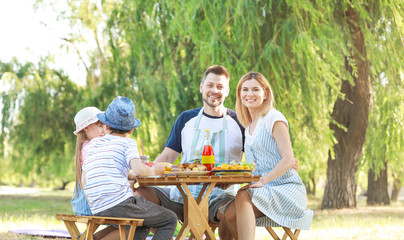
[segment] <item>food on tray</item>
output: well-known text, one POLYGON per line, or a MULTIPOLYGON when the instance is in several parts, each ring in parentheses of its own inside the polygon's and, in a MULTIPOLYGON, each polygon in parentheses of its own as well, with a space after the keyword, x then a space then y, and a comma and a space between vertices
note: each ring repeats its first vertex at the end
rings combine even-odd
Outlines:
POLYGON ((207 169, 205 165, 194 163, 189 163, 174 165, 170 163, 162 162, 157 163, 153 162, 146 162, 148 163, 143 163, 146 165, 150 167, 151 167, 157 164, 166 166, 165 167, 165 171, 164 174, 169 174, 177 172, 185 172, 189 171, 196 172, 207 171, 207 169))
POLYGON ((159 165, 163 165, 166 166, 166 170, 169 166, 170 168, 173 164, 165 162, 157 162, 159 163, 151 162, 145 162, 144 164, 150 167, 151 167, 157 164, 159 165))
POLYGON ((206 166, 202 165, 203 164, 191 163, 183 163, 185 164, 180 164, 176 165, 180 172, 181 171, 205 171, 207 170, 206 166))
POLYGON ((185 172, 190 171, 194 172, 207 171, 205 166, 201 164, 193 163, 184 163, 186 164, 181 164, 169 166, 166 167, 166 172, 163 174, 168 174, 178 172, 185 172))
POLYGON ((250 170, 250 171, 254 170, 255 166, 253 163, 242 162, 238 163, 233 162, 229 164, 227 164, 225 163, 217 165, 212 170, 220 171, 223 170, 250 170))

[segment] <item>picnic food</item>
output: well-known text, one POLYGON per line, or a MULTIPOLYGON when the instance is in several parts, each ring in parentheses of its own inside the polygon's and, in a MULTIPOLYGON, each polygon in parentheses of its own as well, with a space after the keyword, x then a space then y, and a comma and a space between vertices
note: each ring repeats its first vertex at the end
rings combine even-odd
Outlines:
POLYGON ((181 164, 169 166, 166 167, 166 171, 165 174, 168 174, 178 172, 184 172, 191 171, 195 172, 200 171, 207 171, 205 166, 201 164, 193 163, 183 163, 185 164, 181 164))
POLYGON ((147 163, 143 163, 146 165, 150 167, 151 167, 157 164, 159 165, 163 165, 165 166, 165 170, 164 174, 166 174, 171 173, 172 165, 171 163, 163 162, 156 163, 154 162, 145 162, 147 163))
POLYGON ((233 162, 229 164, 224 163, 218 165, 211 170, 252 170, 250 171, 254 170, 255 166, 253 163, 242 162, 238 163, 233 162))
POLYGON ((146 165, 150 167, 151 167, 157 164, 166 166, 165 167, 165 171, 164 174, 170 174, 176 172, 182 172, 191 171, 196 172, 203 171, 207 171, 207 169, 205 165, 194 163, 186 163, 182 164, 174 165, 170 163, 162 162, 157 163, 153 162, 146 162, 148 163, 143 163, 146 165))
POLYGON ((207 171, 207 167, 201 164, 193 163, 185 163, 183 164, 179 164, 177 165, 178 171, 207 171))

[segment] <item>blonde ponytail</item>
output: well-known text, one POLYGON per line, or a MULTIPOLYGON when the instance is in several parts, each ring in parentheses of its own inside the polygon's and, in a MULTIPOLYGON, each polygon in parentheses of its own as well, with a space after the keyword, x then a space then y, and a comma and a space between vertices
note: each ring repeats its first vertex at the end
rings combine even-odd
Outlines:
POLYGON ((80 131, 77 135, 76 147, 75 154, 75 174, 76 178, 75 185, 75 193, 74 197, 78 196, 77 195, 79 185, 82 189, 82 186, 83 188, 81 179, 82 173, 82 168, 81 164, 82 160, 82 156, 81 152, 83 144, 87 139, 86 135, 84 131, 80 131))

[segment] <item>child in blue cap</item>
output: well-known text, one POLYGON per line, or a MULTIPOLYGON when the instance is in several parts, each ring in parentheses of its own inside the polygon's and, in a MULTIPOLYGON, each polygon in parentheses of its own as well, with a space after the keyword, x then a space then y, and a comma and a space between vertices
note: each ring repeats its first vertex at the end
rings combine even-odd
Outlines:
POLYGON ((126 97, 119 96, 114 99, 105 112, 96 114, 100 121, 106 125, 106 134, 104 137, 96 138, 90 141, 87 151, 86 158, 83 165, 83 179, 84 191, 88 200, 90 208, 93 214, 97 216, 119 217, 144 219, 143 226, 137 228, 134 239, 145 239, 151 228, 157 228, 153 238, 157 240, 172 239, 177 225, 177 217, 175 213, 170 210, 149 201, 133 192, 128 181, 128 173, 131 168, 137 176, 142 176, 163 175, 165 167, 161 165, 156 165, 151 168, 141 163, 137 146, 136 141, 128 137, 141 123, 135 116, 135 105, 130 99, 126 97))

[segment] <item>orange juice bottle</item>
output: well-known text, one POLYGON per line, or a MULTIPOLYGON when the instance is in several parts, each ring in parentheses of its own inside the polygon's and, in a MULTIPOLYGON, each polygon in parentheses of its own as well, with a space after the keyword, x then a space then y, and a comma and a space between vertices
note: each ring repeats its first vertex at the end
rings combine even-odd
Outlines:
POLYGON ((212 149, 210 133, 209 129, 207 129, 205 130, 204 139, 204 145, 202 155, 202 164, 207 167, 207 170, 210 171, 213 169, 215 161, 214 158, 213 147, 212 149))

